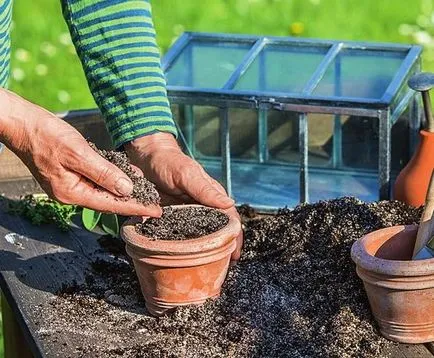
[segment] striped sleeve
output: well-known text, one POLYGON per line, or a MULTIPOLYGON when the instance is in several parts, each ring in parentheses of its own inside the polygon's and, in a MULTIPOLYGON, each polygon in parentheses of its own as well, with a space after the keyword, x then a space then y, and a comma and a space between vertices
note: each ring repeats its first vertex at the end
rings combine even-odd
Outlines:
POLYGON ((9 78, 10 64, 10 33, 12 14, 12 0, 0 0, 0 87, 7 88, 9 78))
POLYGON ((109 132, 116 147, 141 136, 157 132, 168 132, 176 135, 176 128, 172 116, 167 96, 165 79, 161 69, 160 54, 156 41, 149 0, 61 0, 64 17, 68 25, 75 46, 83 66, 91 92, 106 121, 109 132))

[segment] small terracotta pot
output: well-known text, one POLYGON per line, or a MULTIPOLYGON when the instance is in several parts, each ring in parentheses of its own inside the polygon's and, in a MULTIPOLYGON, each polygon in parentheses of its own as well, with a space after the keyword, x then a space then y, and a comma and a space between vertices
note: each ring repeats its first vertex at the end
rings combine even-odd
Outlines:
POLYGON ((434 341, 434 259, 415 261, 411 259, 418 228, 417 224, 410 226, 396 226, 376 231, 366 235, 353 244, 351 255, 357 266, 357 274, 363 280, 372 311, 383 335, 390 340, 406 343, 421 343, 434 341))
POLYGON ((424 204, 426 195, 432 172, 434 168, 434 134, 421 129, 420 134, 420 141, 414 154, 408 163, 400 173, 395 181, 393 195, 394 199, 404 202, 415 207, 419 207, 424 204))
MULTIPOLYGON (((133 217, 122 226, 121 235, 126 243, 126 251, 133 260, 136 271, 146 303, 146 307, 151 314, 157 316, 161 315, 166 311, 175 307, 202 303, 209 298, 219 295, 228 270, 231 255, 236 247, 236 239, 241 230, 241 222, 234 216, 229 215, 229 222, 225 227, 214 233, 196 239, 180 240, 154 240, 136 232, 135 225, 148 219, 147 217, 133 217)), ((178 208, 199 205, 179 205, 172 208, 178 208)))

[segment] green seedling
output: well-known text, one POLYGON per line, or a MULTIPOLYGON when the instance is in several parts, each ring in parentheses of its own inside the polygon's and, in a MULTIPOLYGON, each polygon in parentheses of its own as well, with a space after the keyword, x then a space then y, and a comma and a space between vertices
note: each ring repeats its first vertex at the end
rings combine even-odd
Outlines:
MULTIPOLYGON (((53 223, 63 231, 68 231, 71 225, 72 217, 80 212, 81 208, 75 205, 70 205, 62 204, 50 198, 45 194, 33 194, 24 196, 19 200, 7 200, 8 212, 12 214, 21 216, 29 220, 32 224, 37 225, 53 223)), ((117 215, 113 214, 107 214, 84 208, 82 210, 82 222, 85 228, 90 231, 94 231, 98 228, 110 235, 114 237, 119 237, 119 219, 117 215)))
POLYGON ((98 228, 102 229, 104 232, 114 237, 119 237, 119 220, 117 215, 113 214, 107 214, 98 212, 87 208, 83 208, 82 215, 82 221, 85 228, 90 231, 94 231, 98 228))
POLYGON ((84 226, 87 230, 92 231, 96 228, 101 217, 102 213, 86 208, 83 208, 82 213, 82 222, 84 226))
POLYGON ((77 206, 63 204, 51 199, 45 194, 34 194, 32 195, 27 195, 16 201, 12 200, 8 200, 8 212, 12 214, 21 216, 29 220, 32 224, 37 225, 53 223, 62 231, 68 231, 70 228, 72 218, 79 210, 77 206))

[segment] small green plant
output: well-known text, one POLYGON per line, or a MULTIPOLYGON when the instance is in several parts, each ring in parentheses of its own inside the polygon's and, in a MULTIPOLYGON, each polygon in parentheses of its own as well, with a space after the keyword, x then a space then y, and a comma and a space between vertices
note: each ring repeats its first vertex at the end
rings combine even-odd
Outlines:
POLYGON ((50 198, 45 194, 32 194, 25 196, 18 200, 11 200, 7 199, 8 212, 12 214, 21 216, 27 219, 33 224, 38 225, 50 223, 54 223, 57 227, 63 231, 69 231, 72 220, 72 217, 81 211, 83 226, 90 231, 94 231, 97 227, 106 233, 114 237, 119 237, 119 219, 117 215, 113 214, 107 214, 84 208, 82 209, 75 205, 62 204, 50 198))
POLYGON ((63 204, 51 199, 45 194, 33 194, 31 195, 27 195, 19 200, 8 200, 8 212, 12 214, 22 216, 29 220, 35 225, 39 225, 49 223, 54 223, 57 227, 63 231, 69 231, 72 218, 79 210, 77 206, 63 204))
POLYGON ((108 234, 114 237, 119 237, 119 220, 117 215, 113 214, 108 214, 95 211, 87 208, 83 208, 82 213, 82 221, 85 228, 90 231, 94 231, 98 227, 108 234))

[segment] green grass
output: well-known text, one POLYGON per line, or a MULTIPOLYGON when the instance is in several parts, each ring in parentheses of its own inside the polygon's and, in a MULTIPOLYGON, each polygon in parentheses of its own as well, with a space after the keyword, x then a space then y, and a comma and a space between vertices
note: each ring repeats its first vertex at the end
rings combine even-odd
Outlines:
MULTIPOLYGON (((434 33, 434 26, 428 20, 433 12, 433 0, 398 1, 394 0, 213 0, 202 1, 191 0, 154 0, 154 15, 158 36, 158 41, 164 53, 175 39, 184 31, 197 31, 260 34, 283 36, 292 35, 317 38, 387 42, 412 43, 426 41, 427 47, 424 56, 424 70, 434 71, 434 42, 429 36, 434 33), (403 28, 401 24, 409 24, 413 26, 418 22, 420 28, 427 31, 414 35, 416 28, 403 28), (413 34, 408 35, 402 34, 403 30, 411 30, 413 34)), ((54 111, 94 107, 95 105, 87 87, 83 73, 68 36, 67 30, 61 15, 59 1, 47 0, 16 0, 14 6, 14 25, 12 35, 13 44, 11 89, 32 101, 54 111)))
MULTIPOLYGON (((333 39, 379 41, 384 42, 414 42, 414 36, 401 35, 399 29, 401 24, 415 24, 420 14, 431 15, 433 0, 416 0, 411 2, 391 0, 224 0, 195 1, 159 0, 154 2, 154 15, 158 36, 158 40, 163 52, 167 50, 175 39, 184 31, 199 31, 262 34, 284 36, 295 34, 300 36, 333 39)), ((13 48, 12 68, 14 76, 11 81, 11 89, 32 101, 54 111, 94 107, 95 105, 87 87, 79 62, 69 41, 67 29, 62 18, 59 1, 46 0, 16 1, 14 6, 14 25, 12 34, 13 48)), ((431 50, 425 55, 425 69, 434 71, 434 57, 431 50)))

